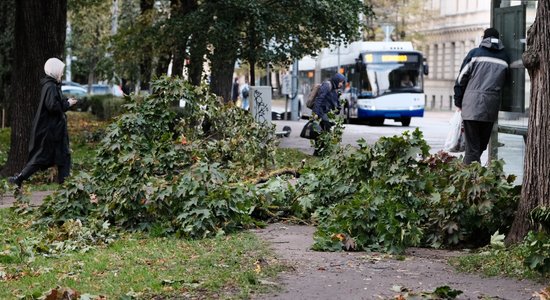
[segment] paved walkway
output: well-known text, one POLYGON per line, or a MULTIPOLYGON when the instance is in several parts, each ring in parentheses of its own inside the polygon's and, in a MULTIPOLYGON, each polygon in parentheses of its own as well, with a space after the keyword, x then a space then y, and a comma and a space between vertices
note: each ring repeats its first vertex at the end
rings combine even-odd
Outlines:
MULTIPOLYGON (((52 193, 52 191, 35 191, 30 194, 30 204, 34 206, 38 206, 42 203, 44 198, 52 193)), ((11 194, 7 194, 3 195, 0 195, 0 208, 7 208, 12 206, 15 201, 15 197, 11 194)))

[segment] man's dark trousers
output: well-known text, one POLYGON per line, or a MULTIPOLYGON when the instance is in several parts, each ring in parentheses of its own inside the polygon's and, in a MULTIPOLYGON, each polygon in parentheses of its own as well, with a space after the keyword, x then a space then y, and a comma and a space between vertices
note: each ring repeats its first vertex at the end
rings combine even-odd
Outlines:
POLYGON ((485 122, 481 121, 463 120, 464 127, 465 145, 465 156, 463 160, 465 164, 469 164, 475 161, 480 162, 480 158, 482 154, 487 148, 488 143, 491 136, 493 126, 494 122, 485 122))

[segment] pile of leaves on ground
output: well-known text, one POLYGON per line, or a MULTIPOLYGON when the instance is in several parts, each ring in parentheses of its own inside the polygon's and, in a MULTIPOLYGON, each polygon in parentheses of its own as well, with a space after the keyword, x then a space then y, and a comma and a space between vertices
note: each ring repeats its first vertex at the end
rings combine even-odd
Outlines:
POLYGON ((257 225, 251 213, 255 207, 257 196, 254 190, 254 184, 246 180, 258 176, 273 164, 276 142, 274 126, 257 123, 248 112, 236 107, 222 105, 214 94, 210 94, 206 86, 194 87, 179 79, 165 77, 153 82, 151 96, 133 96, 128 100, 127 112, 116 119, 105 131, 105 136, 99 144, 96 159, 91 170, 73 175, 60 189, 47 199, 40 209, 41 219, 40 224, 60 225, 70 220, 80 220, 86 227, 91 221, 129 230, 144 230, 160 235, 173 234, 187 238, 200 238, 224 233, 257 225), (184 102, 186 106, 177 109, 177 104, 184 102))
POLYGON ((443 152, 432 155, 418 128, 413 133, 406 132, 401 136, 383 137, 371 147, 361 140, 358 149, 350 147, 343 148, 305 170, 295 186, 288 189, 303 208, 302 215, 311 214, 317 225, 314 248, 318 250, 370 250, 400 253, 406 248, 412 246, 444 247, 448 248, 469 246, 475 247, 487 244, 494 232, 506 233, 509 229, 520 194, 519 186, 513 186, 514 176, 503 174, 503 161, 492 161, 486 168, 477 163, 466 166, 459 160, 443 152))

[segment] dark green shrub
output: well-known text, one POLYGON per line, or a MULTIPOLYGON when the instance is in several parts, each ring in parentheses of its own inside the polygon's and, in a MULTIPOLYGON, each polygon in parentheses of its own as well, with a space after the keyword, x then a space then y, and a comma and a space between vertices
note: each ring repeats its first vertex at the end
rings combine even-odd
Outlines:
POLYGON ((511 185, 515 177, 503 175, 502 161, 496 161, 486 168, 476 164, 465 166, 459 161, 443 153, 429 156, 429 148, 417 129, 411 134, 406 132, 401 136, 382 138, 372 147, 362 144, 358 151, 346 152, 320 162, 321 167, 308 170, 299 181, 309 192, 302 202, 317 210, 315 214, 319 223, 315 248, 328 250, 345 248, 381 250, 399 253, 409 246, 451 247, 456 246, 479 246, 489 242, 490 235, 497 231, 506 232, 510 228, 520 189, 511 185))
POLYGON ((550 271, 550 236, 548 233, 541 231, 538 232, 534 231, 530 231, 525 239, 524 243, 526 248, 525 258, 524 263, 527 267, 543 274, 548 274, 550 271))
POLYGON ((95 96, 90 96, 86 102, 87 105, 88 103, 92 113, 97 116, 99 120, 110 120, 124 112, 124 107, 122 106, 126 103, 124 98, 118 97, 111 95, 93 95, 95 96))

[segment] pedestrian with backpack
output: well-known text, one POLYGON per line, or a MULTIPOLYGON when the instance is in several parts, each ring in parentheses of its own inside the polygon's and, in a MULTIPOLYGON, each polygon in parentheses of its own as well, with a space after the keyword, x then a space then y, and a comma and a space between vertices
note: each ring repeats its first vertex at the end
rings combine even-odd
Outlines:
POLYGON ((242 103, 242 107, 244 110, 248 110, 249 106, 249 98, 250 88, 248 84, 248 80, 246 78, 245 81, 241 88, 241 95, 242 103))
MULTIPOLYGON (((315 99, 312 110, 314 114, 319 118, 321 129, 323 131, 329 131, 334 124, 328 117, 328 113, 332 111, 339 113, 341 106, 339 100, 340 90, 346 81, 346 77, 339 73, 335 73, 329 81, 326 81, 320 86, 315 99)), ((320 155, 325 148, 325 146, 318 137, 315 141, 315 148, 314 155, 320 155)))

